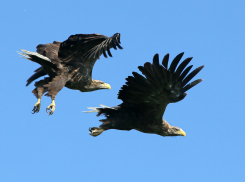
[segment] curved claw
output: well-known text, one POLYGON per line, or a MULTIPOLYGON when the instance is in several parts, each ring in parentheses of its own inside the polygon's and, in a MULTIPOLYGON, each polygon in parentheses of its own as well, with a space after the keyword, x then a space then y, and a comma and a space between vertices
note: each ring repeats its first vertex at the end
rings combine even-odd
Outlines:
POLYGON ((101 134, 104 130, 104 129, 96 127, 91 127, 93 128, 89 128, 90 134, 89 132, 90 135, 95 137, 101 134))
POLYGON ((39 112, 40 108, 40 104, 36 106, 37 105, 35 105, 32 111, 32 114, 37 113, 39 112))
POLYGON ((33 111, 32 109, 32 114, 37 113, 39 112, 41 104, 40 101, 40 99, 38 99, 38 101, 34 106, 33 111))
POLYGON ((46 108, 46 113, 47 111, 48 115, 52 115, 54 113, 55 109, 55 104, 54 99, 51 104, 46 108))

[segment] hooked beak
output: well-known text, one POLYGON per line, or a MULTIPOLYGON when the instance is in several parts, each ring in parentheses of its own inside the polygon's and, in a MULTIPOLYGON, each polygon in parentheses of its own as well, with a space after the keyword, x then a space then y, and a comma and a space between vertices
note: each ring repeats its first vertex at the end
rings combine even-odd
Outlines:
POLYGON ((182 130, 178 131, 177 134, 178 134, 185 137, 186 135, 186 133, 182 130))
POLYGON ((104 87, 102 88, 109 89, 110 91, 111 87, 108 83, 105 83, 101 85, 104 87))

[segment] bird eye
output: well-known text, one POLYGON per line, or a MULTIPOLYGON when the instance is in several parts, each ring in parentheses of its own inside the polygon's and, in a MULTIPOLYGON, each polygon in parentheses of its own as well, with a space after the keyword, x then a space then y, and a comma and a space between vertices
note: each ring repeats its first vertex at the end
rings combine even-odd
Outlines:
POLYGON ((178 128, 174 128, 174 131, 179 131, 179 129, 178 128))

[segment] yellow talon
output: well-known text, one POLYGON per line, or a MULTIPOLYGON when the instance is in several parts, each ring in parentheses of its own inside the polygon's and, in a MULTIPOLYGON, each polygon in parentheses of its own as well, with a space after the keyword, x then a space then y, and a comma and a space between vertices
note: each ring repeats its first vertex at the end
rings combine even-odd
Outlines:
POLYGON ((47 111, 48 115, 52 115, 54 113, 55 109, 55 102, 53 99, 52 102, 46 109, 46 113, 47 111))
POLYGON ((101 134, 104 130, 105 129, 94 127, 93 127, 89 129, 90 133, 89 132, 90 135, 95 137, 101 134))
POLYGON ((40 109, 41 103, 40 104, 41 99, 39 98, 37 102, 34 106, 33 111, 32 109, 32 114, 37 113, 38 113, 40 109))

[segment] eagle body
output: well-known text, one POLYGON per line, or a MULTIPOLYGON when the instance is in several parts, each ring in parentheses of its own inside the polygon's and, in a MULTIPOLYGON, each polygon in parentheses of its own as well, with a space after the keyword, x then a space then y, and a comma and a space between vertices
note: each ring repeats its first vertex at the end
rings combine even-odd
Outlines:
POLYGON ((102 115, 104 115, 108 117, 105 119, 99 120, 104 123, 99 127, 103 129, 104 130, 112 129, 123 130, 129 130, 127 131, 134 129, 143 133, 156 134, 163 136, 167 136, 168 134, 167 132, 170 126, 166 121, 162 118, 157 119, 152 117, 146 110, 145 112, 145 108, 140 108, 129 106, 122 106, 124 107, 119 106, 118 107, 110 108, 96 108, 99 110, 97 116, 102 115))
POLYGON ((127 82, 122 87, 118 94, 118 99, 124 101, 119 105, 115 107, 109 107, 100 105, 104 107, 91 107, 92 111, 85 111, 88 112, 98 112, 97 116, 103 115, 107 118, 100 120, 102 123, 99 127, 90 128, 90 135, 94 136, 98 136, 104 131, 111 129, 126 130, 134 129, 144 133, 157 134, 163 136, 186 136, 185 132, 180 128, 175 126, 171 126, 167 121, 162 118, 168 104, 178 102, 184 99, 187 95, 186 91, 190 89, 202 81, 202 79, 198 79, 190 83, 187 83, 205 66, 201 66, 189 73, 193 65, 187 66, 192 58, 188 58, 179 64, 180 61, 184 53, 181 53, 175 57, 170 66, 168 66, 169 58, 169 54, 165 55, 161 64, 159 61, 159 56, 157 53, 153 58, 153 63, 146 62, 143 66, 138 67, 144 76, 143 76, 133 71, 133 75, 126 78, 127 82))
POLYGON ((99 80, 92 79, 92 72, 95 62, 99 59, 102 54, 107 58, 107 54, 112 57, 110 50, 111 48, 118 49, 116 48, 123 49, 120 45, 120 34, 116 33, 111 37, 107 37, 103 35, 99 34, 81 34, 71 35, 68 39, 63 42, 54 41, 53 43, 45 44, 41 44, 37 46, 37 53, 24 50, 20 54, 26 58, 41 65, 35 72, 27 81, 27 86, 33 81, 43 76, 47 75, 50 77, 47 77, 42 80, 35 82, 35 88, 32 92, 34 93, 38 100, 33 109, 33 113, 39 112, 40 108, 40 101, 43 94, 47 91, 46 95, 51 97, 52 101, 51 105, 46 109, 49 115, 53 114, 55 107, 54 101, 57 94, 64 86, 70 89, 77 90, 84 92, 88 92, 103 89, 111 89, 110 85, 99 80))

